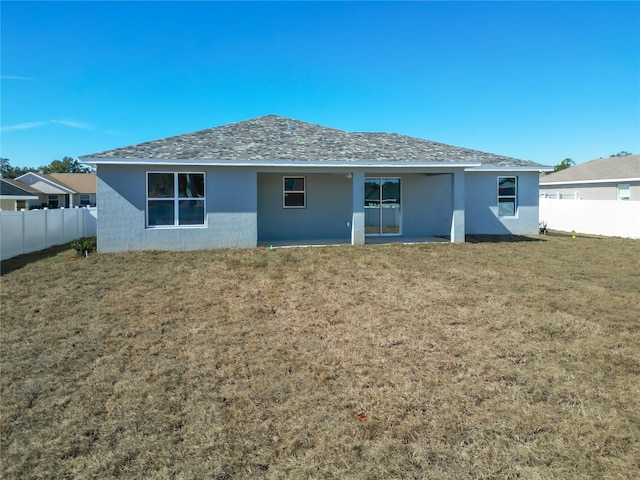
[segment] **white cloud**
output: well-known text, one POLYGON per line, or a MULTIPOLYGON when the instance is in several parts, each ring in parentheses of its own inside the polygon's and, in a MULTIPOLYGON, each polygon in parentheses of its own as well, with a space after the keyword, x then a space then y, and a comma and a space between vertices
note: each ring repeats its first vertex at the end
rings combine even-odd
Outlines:
POLYGON ((5 80, 33 80, 33 78, 31 77, 22 76, 14 75, 0 75, 0 79, 5 80))
POLYGON ((85 123, 71 120, 66 120, 62 119, 64 120, 50 120, 51 123, 53 123, 71 127, 84 129, 91 130, 93 129, 93 127, 85 123))
POLYGON ((72 128, 77 128, 79 129, 96 131, 102 133, 112 135, 125 135, 120 132, 112 130, 97 129, 91 125, 83 122, 67 119, 51 119, 53 120, 45 121, 27 122, 13 125, 1 126, 0 131, 4 132, 24 130, 50 125, 60 125, 72 128))
POLYGON ((0 127, 0 131, 10 131, 23 130, 30 129, 43 126, 49 123, 45 121, 39 121, 35 122, 29 122, 13 125, 4 126, 0 127))
POLYGON ((65 119, 59 119, 57 120, 50 120, 51 123, 62 125, 74 128, 78 128, 88 130, 94 130, 98 132, 113 135, 122 135, 121 133, 113 130, 109 130, 99 129, 89 124, 82 122, 73 120, 65 119))

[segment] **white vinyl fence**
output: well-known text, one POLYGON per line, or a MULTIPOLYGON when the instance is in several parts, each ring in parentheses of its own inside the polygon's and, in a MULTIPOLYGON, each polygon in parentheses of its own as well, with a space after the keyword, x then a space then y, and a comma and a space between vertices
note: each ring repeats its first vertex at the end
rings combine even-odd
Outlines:
POLYGON ((0 258, 4 260, 22 254, 42 250, 52 246, 67 243, 77 238, 95 236, 97 229, 97 208, 67 208, 21 211, 0 211, 0 258))
POLYGON ((608 236, 616 236, 628 238, 640 239, 640 202, 634 201, 606 200, 583 200, 548 198, 541 197, 539 205, 539 218, 541 222, 546 222, 549 229, 570 232, 608 236))

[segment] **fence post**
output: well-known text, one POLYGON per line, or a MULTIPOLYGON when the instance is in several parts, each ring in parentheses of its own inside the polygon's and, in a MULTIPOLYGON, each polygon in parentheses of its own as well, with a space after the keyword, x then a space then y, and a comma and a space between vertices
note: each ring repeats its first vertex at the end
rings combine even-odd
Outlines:
POLYGON ((21 252, 22 254, 26 253, 26 218, 25 209, 21 209, 21 224, 22 240, 21 245, 22 243, 21 252))
POLYGON ((61 228, 62 240, 65 241, 66 241, 65 232, 65 207, 62 207, 61 210, 61 228))
POLYGON ((82 235, 81 234, 81 226, 79 218, 81 212, 80 211, 77 206, 74 207, 74 211, 76 216, 75 227, 76 225, 75 232, 75 237, 77 238, 82 235))
POLYGON ((48 212, 49 210, 46 206, 43 210, 45 215, 44 216, 44 242, 45 248, 48 248, 48 212))

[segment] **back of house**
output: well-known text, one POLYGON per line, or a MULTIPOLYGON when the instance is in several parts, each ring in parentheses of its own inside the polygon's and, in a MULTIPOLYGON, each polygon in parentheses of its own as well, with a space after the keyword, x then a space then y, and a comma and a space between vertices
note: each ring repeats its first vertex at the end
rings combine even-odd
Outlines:
POLYGON ((349 132, 273 115, 269 115, 245 121, 80 157, 83 162, 98 167, 98 247, 100 251, 150 250, 185 250, 297 243, 344 243, 359 244, 393 238, 403 240, 443 237, 457 243, 465 240, 465 234, 532 234, 538 231, 538 175, 551 168, 536 163, 392 133, 349 132))

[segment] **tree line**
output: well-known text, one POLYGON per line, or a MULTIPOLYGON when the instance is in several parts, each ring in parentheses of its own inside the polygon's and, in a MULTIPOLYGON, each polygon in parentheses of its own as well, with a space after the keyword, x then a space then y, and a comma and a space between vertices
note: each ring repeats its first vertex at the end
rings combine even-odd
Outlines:
POLYGON ((26 173, 31 172, 47 174, 54 173, 91 173, 93 170, 89 167, 80 164, 77 159, 66 156, 61 160, 57 159, 52 161, 50 164, 36 168, 30 167, 18 167, 11 166, 9 158, 0 158, 0 177, 11 179, 16 178, 26 173))

